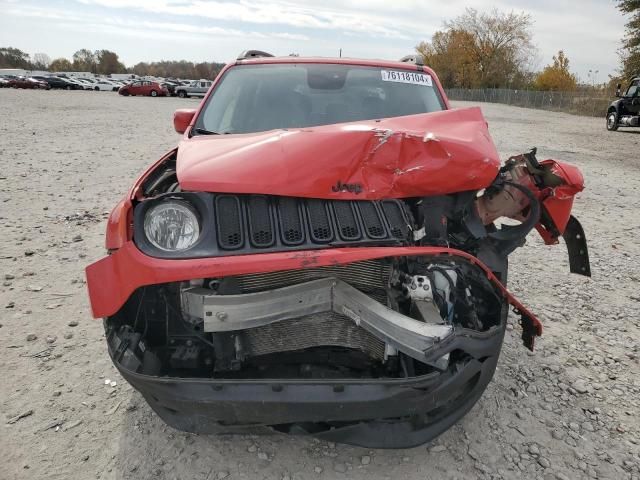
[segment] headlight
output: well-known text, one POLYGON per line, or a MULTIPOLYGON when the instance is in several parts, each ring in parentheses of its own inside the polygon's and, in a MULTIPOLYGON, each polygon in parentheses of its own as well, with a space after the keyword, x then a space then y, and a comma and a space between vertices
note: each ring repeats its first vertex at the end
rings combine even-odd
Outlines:
POLYGON ((147 211, 144 222, 144 231, 147 238, 155 247, 165 251, 175 251, 186 250, 195 244, 200 235, 200 227, 197 215, 194 209, 186 203, 175 201, 165 201, 153 207, 147 211))

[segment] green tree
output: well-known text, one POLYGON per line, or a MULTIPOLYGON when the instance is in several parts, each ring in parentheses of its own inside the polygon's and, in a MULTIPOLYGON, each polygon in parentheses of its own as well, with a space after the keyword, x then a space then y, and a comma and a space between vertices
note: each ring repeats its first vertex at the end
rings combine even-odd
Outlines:
POLYGON ((123 73, 127 70, 124 64, 119 61, 119 57, 116 53, 108 50, 98 50, 93 54, 97 64, 96 73, 102 74, 123 73))
POLYGON ((574 91, 577 87, 577 80, 574 74, 569 71, 569 60, 561 49, 556 56, 553 56, 553 64, 546 66, 541 73, 539 73, 535 80, 535 87, 540 90, 563 91, 574 91))
POLYGON ((30 69, 32 66, 30 59, 29 54, 13 47, 4 47, 0 49, 0 68, 15 68, 30 69))
POLYGON ((632 77, 634 75, 640 74, 640 0, 618 0, 618 8, 625 14, 629 15, 630 19, 626 26, 626 35, 623 41, 623 49, 621 53, 623 64, 623 73, 626 78, 632 77))
POLYGON ((95 72, 97 64, 97 60, 94 53, 87 49, 80 49, 73 54, 73 68, 77 71, 82 71, 95 72))
POLYGON ((45 70, 50 66, 51 60, 49 56, 45 53, 35 53, 33 57, 33 61, 32 63, 33 69, 38 70, 45 70))
POLYGON ((52 61, 49 65, 49 71, 54 72, 66 72, 74 70, 72 63, 68 59, 64 58, 57 58, 52 61))

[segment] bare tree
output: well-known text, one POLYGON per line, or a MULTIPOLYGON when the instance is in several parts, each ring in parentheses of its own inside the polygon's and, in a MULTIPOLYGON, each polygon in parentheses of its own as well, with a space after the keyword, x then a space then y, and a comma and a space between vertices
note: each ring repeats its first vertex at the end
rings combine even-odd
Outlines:
POLYGON ((435 32, 431 43, 422 43, 417 48, 418 52, 423 54, 428 63, 433 65, 438 72, 438 67, 442 67, 448 82, 447 86, 484 87, 495 87, 516 86, 530 78, 528 70, 537 52, 533 45, 531 29, 532 23, 531 17, 524 13, 503 13, 495 9, 488 13, 469 8, 463 15, 444 23, 445 31, 435 32))
POLYGON ((471 53, 478 66, 482 86, 495 86, 509 81, 508 77, 521 70, 535 52, 531 31, 532 21, 530 15, 523 13, 503 13, 495 9, 488 13, 480 13, 476 10, 469 8, 466 13, 445 24, 446 28, 462 30, 472 35, 474 39, 471 53))
POLYGON ((37 70, 46 70, 49 66, 51 62, 51 58, 45 53, 35 53, 33 56, 33 68, 37 70))

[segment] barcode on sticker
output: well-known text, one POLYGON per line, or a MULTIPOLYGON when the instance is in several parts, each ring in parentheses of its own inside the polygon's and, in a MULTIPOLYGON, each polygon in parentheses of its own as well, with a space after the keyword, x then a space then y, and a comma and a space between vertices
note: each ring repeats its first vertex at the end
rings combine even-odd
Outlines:
POLYGON ((406 71, 381 70, 381 75, 382 81, 405 83, 432 87, 432 77, 428 74, 416 72, 406 71))

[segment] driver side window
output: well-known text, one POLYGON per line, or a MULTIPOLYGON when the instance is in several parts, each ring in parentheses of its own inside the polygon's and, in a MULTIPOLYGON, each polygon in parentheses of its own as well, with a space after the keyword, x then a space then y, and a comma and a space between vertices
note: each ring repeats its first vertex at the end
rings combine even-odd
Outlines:
POLYGON ((640 80, 636 80, 630 85, 625 96, 629 97, 633 97, 638 95, 639 91, 638 92, 640 80))

